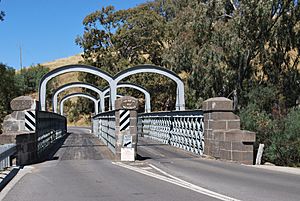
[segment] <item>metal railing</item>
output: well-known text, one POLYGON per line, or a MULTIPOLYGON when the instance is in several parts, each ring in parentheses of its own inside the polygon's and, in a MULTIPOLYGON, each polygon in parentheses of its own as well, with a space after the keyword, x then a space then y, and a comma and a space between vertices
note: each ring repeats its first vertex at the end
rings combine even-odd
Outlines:
POLYGON ((8 167, 12 166, 12 162, 13 156, 14 158, 17 150, 15 144, 3 144, 5 145, 0 145, 0 171, 3 170, 8 167))
POLYGON ((67 132, 67 130, 66 125, 67 125, 65 117, 55 113, 43 111, 38 111, 37 114, 37 120, 36 118, 37 123, 36 128, 37 142, 37 149, 38 155, 43 153, 47 148, 57 140, 63 137, 67 132))
POLYGON ((113 153, 116 153, 115 148, 116 141, 115 136, 115 111, 111 111, 107 112, 101 113, 92 118, 93 126, 93 131, 94 135, 95 135, 104 142, 113 153))
POLYGON ((139 126, 138 130, 141 135, 161 142, 197 154, 202 155, 204 148, 204 129, 203 112, 200 110, 195 110, 193 111, 185 111, 167 112, 145 113, 139 115, 139 126))

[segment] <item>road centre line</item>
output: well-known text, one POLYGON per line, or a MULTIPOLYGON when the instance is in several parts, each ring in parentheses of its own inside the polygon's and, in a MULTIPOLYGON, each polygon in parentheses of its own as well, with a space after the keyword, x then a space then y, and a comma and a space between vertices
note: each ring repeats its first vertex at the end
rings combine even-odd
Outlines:
POLYGON ((164 174, 166 176, 164 176, 151 172, 138 168, 119 162, 111 162, 114 164, 118 166, 126 168, 151 177, 164 181, 171 183, 176 185, 193 191, 211 197, 224 201, 240 201, 240 200, 224 195, 220 194, 204 188, 198 186, 180 179, 180 178, 175 177, 167 173, 152 165, 151 166, 151 167, 164 174), (170 177, 172 178, 167 178, 170 177))

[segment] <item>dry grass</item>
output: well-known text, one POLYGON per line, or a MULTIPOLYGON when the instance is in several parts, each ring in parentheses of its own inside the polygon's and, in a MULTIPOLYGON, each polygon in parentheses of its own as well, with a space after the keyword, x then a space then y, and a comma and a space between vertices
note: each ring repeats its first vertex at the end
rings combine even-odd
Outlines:
POLYGON ((79 62, 83 61, 83 57, 82 59, 81 54, 77 54, 69 57, 63 58, 48 62, 40 64, 50 69, 51 70, 52 70, 61 66, 74 64, 78 64, 79 62))

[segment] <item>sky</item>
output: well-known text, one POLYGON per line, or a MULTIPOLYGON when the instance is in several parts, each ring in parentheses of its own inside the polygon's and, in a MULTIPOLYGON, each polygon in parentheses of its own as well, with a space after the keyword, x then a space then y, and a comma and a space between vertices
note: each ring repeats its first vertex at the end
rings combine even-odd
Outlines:
POLYGON ((85 16, 108 5, 113 5, 117 10, 130 8, 145 2, 148 0, 0 0, 0 10, 4 11, 6 15, 4 21, 0 22, 0 62, 16 69, 20 69, 20 48, 22 53, 22 66, 24 67, 54 60, 74 55, 83 52, 81 48, 75 44, 75 38, 83 33, 83 27, 82 22, 85 16))

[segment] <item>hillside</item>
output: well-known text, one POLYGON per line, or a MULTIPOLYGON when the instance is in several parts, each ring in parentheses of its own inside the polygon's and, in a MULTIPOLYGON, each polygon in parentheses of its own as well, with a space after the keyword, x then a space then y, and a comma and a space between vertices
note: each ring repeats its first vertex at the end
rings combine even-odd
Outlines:
POLYGON ((42 65, 49 68, 51 70, 52 70, 58 67, 66 65, 75 64, 80 63, 78 62, 83 61, 82 56, 81 58, 81 54, 77 54, 69 57, 63 58, 62 58, 52 61, 40 64, 42 65))
MULTIPOLYGON (((46 67, 50 69, 50 71, 59 67, 72 64, 77 64, 83 60, 81 56, 81 54, 77 54, 69 57, 59 59, 41 64, 41 65, 46 67)), ((78 81, 78 73, 69 73, 60 76, 56 79, 58 79, 58 83, 60 83, 60 85, 65 83, 78 81)))
MULTIPOLYGON (((62 66, 74 64, 77 64, 83 60, 80 53, 69 57, 63 58, 62 58, 52 61, 44 63, 40 64, 50 69, 50 71, 57 68, 62 66)), ((62 85, 67 83, 79 81, 78 78, 78 73, 68 73, 58 76, 56 79, 56 87, 58 87, 62 85)), ((68 91, 73 92, 80 92, 80 89, 71 89, 68 91)))
MULTIPOLYGON (((77 54, 69 57, 57 59, 56 60, 43 63, 39 64, 42 66, 49 68, 50 71, 62 66, 74 64, 78 64, 79 62, 83 61, 81 54, 77 54)), ((78 78, 78 73, 66 73, 68 74, 64 74, 55 78, 55 86, 56 88, 66 83, 79 81, 78 78)), ((34 93, 30 94, 25 94, 28 95, 35 99, 38 99, 38 97, 37 93, 34 93)), ((80 89, 76 89, 72 90, 71 88, 70 92, 80 92, 80 89)), ((27 67, 25 68, 29 68, 31 67, 27 67)))

